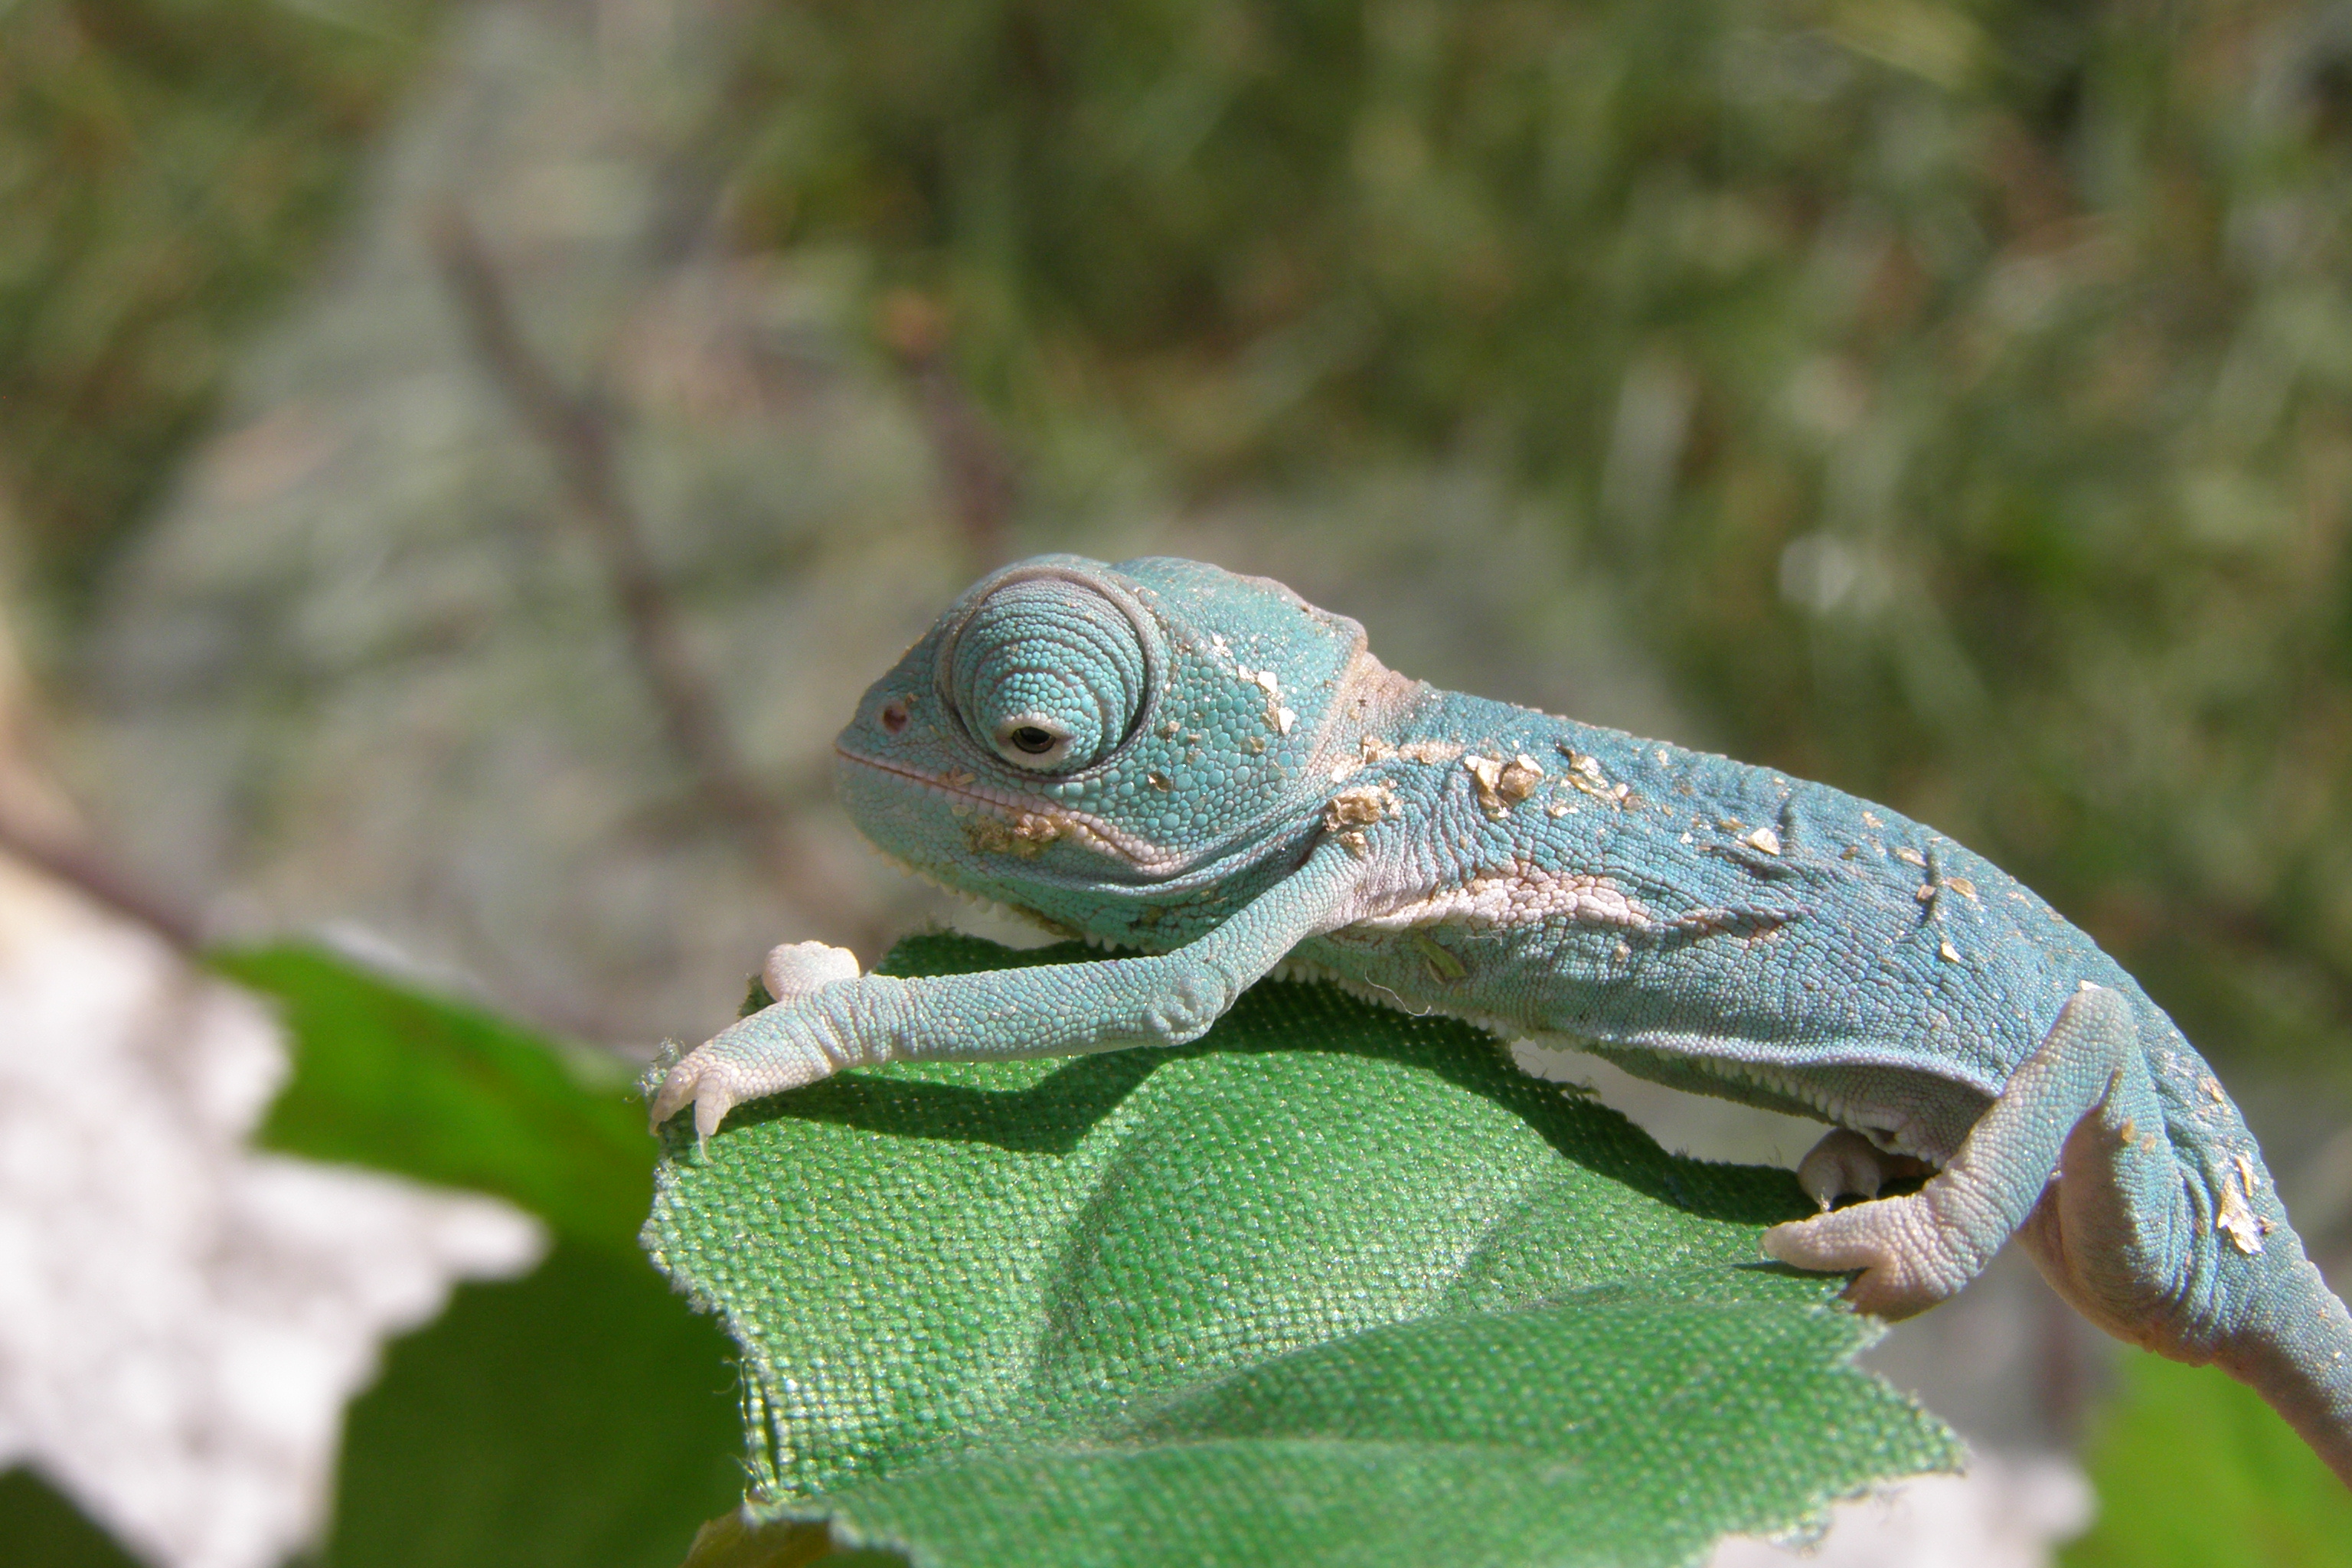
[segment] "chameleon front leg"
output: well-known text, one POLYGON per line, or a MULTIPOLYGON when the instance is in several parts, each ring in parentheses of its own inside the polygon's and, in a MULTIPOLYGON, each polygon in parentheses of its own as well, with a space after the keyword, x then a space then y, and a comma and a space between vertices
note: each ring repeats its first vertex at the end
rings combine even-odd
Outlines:
POLYGON ((735 1105, 806 1085, 844 1068, 909 1060, 981 1060, 1087 1054, 1142 1045, 1176 1045, 1196 1038, 1301 941, 1345 924, 1364 863, 1335 841, 1326 839, 1302 866, 1197 941, 1171 953, 915 980, 853 974, 825 980, 730 1026, 671 1067, 653 1099, 650 1119, 657 1126, 691 1102, 698 1136, 708 1139, 735 1105))

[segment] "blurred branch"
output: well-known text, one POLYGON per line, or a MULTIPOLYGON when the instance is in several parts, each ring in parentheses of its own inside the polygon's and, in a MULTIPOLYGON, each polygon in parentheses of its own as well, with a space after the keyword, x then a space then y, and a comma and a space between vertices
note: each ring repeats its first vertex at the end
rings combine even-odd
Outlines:
POLYGON ((195 952, 201 942, 195 917, 126 873, 80 837, 37 827, 5 802, 0 800, 0 851, 78 890, 109 910, 138 923, 184 954, 195 952))
POLYGON ((757 779, 740 757, 714 691, 692 659, 680 616, 646 543, 646 530, 620 479, 612 430, 598 408, 563 387, 520 332, 507 289, 474 226, 453 202, 428 214, 426 234, 482 364, 551 462, 569 505, 584 525, 604 563, 612 594, 627 629, 630 645, 671 747, 693 773, 701 795, 754 854, 788 899, 807 912, 830 917, 843 938, 878 950, 887 934, 844 915, 835 890, 813 878, 793 841, 790 820, 780 798, 757 779))
POLYGON ((884 300, 878 326, 884 343, 913 384, 925 429, 934 452, 971 570, 982 574, 1003 563, 1006 529, 1018 492, 1017 471, 994 425, 957 378, 948 360, 946 312, 934 300, 910 290, 898 290, 884 300))
POLYGON ((611 429, 597 409, 564 390, 521 335, 505 287, 471 222, 452 204, 439 206, 428 217, 428 237, 483 365, 553 463, 565 497, 592 536, 627 629, 632 648, 672 747, 695 773, 707 801, 763 851, 771 852, 782 813, 740 759, 714 694, 692 661, 677 612, 645 543, 645 531, 618 479, 611 429))

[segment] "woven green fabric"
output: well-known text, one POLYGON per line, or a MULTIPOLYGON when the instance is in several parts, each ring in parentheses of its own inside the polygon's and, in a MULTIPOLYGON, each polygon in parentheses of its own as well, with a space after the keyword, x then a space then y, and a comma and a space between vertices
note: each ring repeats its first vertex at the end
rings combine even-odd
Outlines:
MULTIPOLYGON (((1804 1210, 1789 1173, 1672 1158, 1616 1113, 1517 1072, 1490 1039, 1459 1024, 1372 1008, 1322 985, 1263 983, 1196 1046, 1064 1061, 911 1065, 849 1075, 740 1110, 702 1154, 674 1128, 645 1241, 659 1266, 724 1320, 740 1346, 756 1516, 830 1520, 836 1541, 898 1547, 920 1563, 1685 1563, 1726 1531, 1783 1531, 1818 1520, 1822 1502, 1883 1478, 1955 1464, 1958 1446, 1937 1421, 1849 1362, 1875 1326, 1827 1304, 1839 1284, 1758 1262, 1760 1227, 1804 1210)), ((1066 960, 1079 949, 1018 954, 964 938, 925 937, 903 944, 885 967, 908 975, 1066 960)))

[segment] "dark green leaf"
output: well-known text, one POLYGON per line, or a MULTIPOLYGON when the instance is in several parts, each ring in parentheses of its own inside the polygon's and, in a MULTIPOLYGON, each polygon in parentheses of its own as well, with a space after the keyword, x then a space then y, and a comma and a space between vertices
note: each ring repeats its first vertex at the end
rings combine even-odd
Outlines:
POLYGON ((273 1106, 258 1139, 268 1147, 316 1159, 358 1164, 505 1197, 544 1219, 562 1235, 634 1257, 634 1238, 650 1195, 651 1143, 626 1069, 617 1060, 563 1051, 549 1040, 476 1007, 423 994, 317 949, 287 945, 224 954, 214 961, 222 973, 280 1003, 296 1053, 293 1079, 273 1106))
POLYGON ((14 1568, 137 1568, 137 1562, 67 1499, 29 1469, 16 1468, 0 1475, 0 1559, 14 1568))
POLYGON ((698 1521, 730 1505, 743 1480, 732 1452, 737 1400, 724 1338, 639 1263, 635 1268, 602 1249, 561 1243, 541 1268, 521 1281, 465 1286, 441 1319, 392 1347, 382 1381, 351 1407, 326 1568, 669 1568, 680 1559, 698 1521))
POLYGON ((350 1410, 331 1537, 322 1557, 333 1568, 460 1568, 476 1564, 651 1567, 677 1563, 700 1521, 737 1494, 735 1377, 723 1334, 662 1284, 633 1243, 650 1193, 651 1142, 623 1065, 572 1052, 477 1008, 423 994, 316 950, 291 946, 225 955, 217 967, 279 1001, 293 1043, 294 1074, 267 1120, 265 1142, 285 1152, 357 1164, 501 1196, 540 1215, 558 1236, 550 1258, 524 1280, 463 1287, 442 1319, 392 1346, 382 1380, 350 1410))

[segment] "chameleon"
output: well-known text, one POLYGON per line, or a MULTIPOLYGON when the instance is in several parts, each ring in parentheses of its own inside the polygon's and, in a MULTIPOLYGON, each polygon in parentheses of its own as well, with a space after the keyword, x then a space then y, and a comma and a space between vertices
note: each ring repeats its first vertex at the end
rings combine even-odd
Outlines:
POLYGON ((1897 1320, 1953 1296, 2014 1236, 2059 1294, 2105 1331, 2172 1358, 2219 1366, 2258 1391, 2352 1487, 2352 1318, 2306 1256, 2238 1108, 2179 1029, 2122 967, 2042 899, 1963 846, 1888 808, 1779 772, 1411 680, 1376 659, 1358 622, 1312 605, 1281 584, 1181 559, 1040 555, 977 583, 865 695, 835 744, 838 795, 865 836, 918 877, 1118 952, 1088 962, 929 979, 864 974, 850 952, 814 942, 778 946, 763 973, 773 1001, 669 1064, 649 1106, 656 1126, 690 1106, 698 1139, 713 1137, 733 1107, 864 1065, 1074 1055, 1196 1039, 1254 983, 1280 967, 1393 1005, 1598 1055, 1643 1078, 1830 1123, 1795 1173, 1820 1212, 1766 1230, 1763 1252, 1794 1268, 1853 1274, 1844 1293, 1856 1309, 1897 1320))

